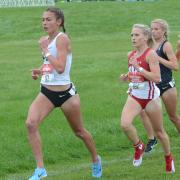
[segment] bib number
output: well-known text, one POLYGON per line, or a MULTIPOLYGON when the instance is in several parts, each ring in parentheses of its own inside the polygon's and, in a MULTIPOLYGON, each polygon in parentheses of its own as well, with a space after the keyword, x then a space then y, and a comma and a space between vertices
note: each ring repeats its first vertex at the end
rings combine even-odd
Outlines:
POLYGON ((132 89, 144 89, 144 85, 145 87, 144 83, 135 83, 131 82, 130 84, 129 82, 129 88, 132 89))
POLYGON ((46 74, 42 75, 42 80, 45 82, 50 82, 54 79, 54 75, 52 74, 46 74))

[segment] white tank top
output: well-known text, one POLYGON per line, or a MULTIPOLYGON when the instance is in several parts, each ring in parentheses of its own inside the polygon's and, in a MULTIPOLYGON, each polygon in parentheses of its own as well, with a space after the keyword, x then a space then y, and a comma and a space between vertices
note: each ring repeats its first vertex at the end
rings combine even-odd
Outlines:
MULTIPOLYGON (((72 60, 72 54, 68 54, 66 58, 66 63, 65 68, 63 73, 59 74, 53 67, 48 60, 49 59, 43 56, 43 64, 42 69, 43 73, 41 79, 41 84, 48 85, 66 85, 71 83, 70 80, 70 72, 72 60)), ((56 42, 57 37, 58 37, 64 33, 60 32, 53 40, 48 46, 48 49, 51 55, 55 57, 57 57, 57 53, 56 42)))

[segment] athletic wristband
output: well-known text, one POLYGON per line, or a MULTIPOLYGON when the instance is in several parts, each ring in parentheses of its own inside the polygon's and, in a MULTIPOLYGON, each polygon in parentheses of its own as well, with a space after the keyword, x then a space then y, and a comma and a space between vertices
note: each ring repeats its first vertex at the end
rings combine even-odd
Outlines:
POLYGON ((48 58, 48 56, 52 55, 50 54, 49 52, 45 54, 45 57, 48 58))
POLYGON ((139 72, 143 72, 144 70, 144 68, 140 67, 138 67, 137 70, 139 72))

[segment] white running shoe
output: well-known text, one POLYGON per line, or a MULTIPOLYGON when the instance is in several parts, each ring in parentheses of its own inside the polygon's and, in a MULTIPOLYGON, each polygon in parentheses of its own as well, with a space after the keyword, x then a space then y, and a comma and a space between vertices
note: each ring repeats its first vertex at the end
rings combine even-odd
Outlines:
POLYGON ((142 157, 144 152, 145 146, 143 143, 139 143, 135 148, 134 146, 135 150, 133 162, 133 166, 137 167, 141 165, 142 161, 142 157))
POLYGON ((175 169, 174 162, 172 155, 170 154, 169 156, 165 156, 166 166, 166 172, 169 173, 175 173, 175 169))

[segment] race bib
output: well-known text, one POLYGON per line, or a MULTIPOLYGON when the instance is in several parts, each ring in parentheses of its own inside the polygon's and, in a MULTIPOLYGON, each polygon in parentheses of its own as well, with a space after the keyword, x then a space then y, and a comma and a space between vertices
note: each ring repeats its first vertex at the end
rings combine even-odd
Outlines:
POLYGON ((129 88, 132 89, 144 89, 145 88, 145 84, 143 83, 136 83, 130 82, 129 84, 129 88))
POLYGON ((53 69, 51 64, 43 64, 42 69, 42 81, 47 82, 51 82, 54 78, 54 74, 52 73, 53 69))

